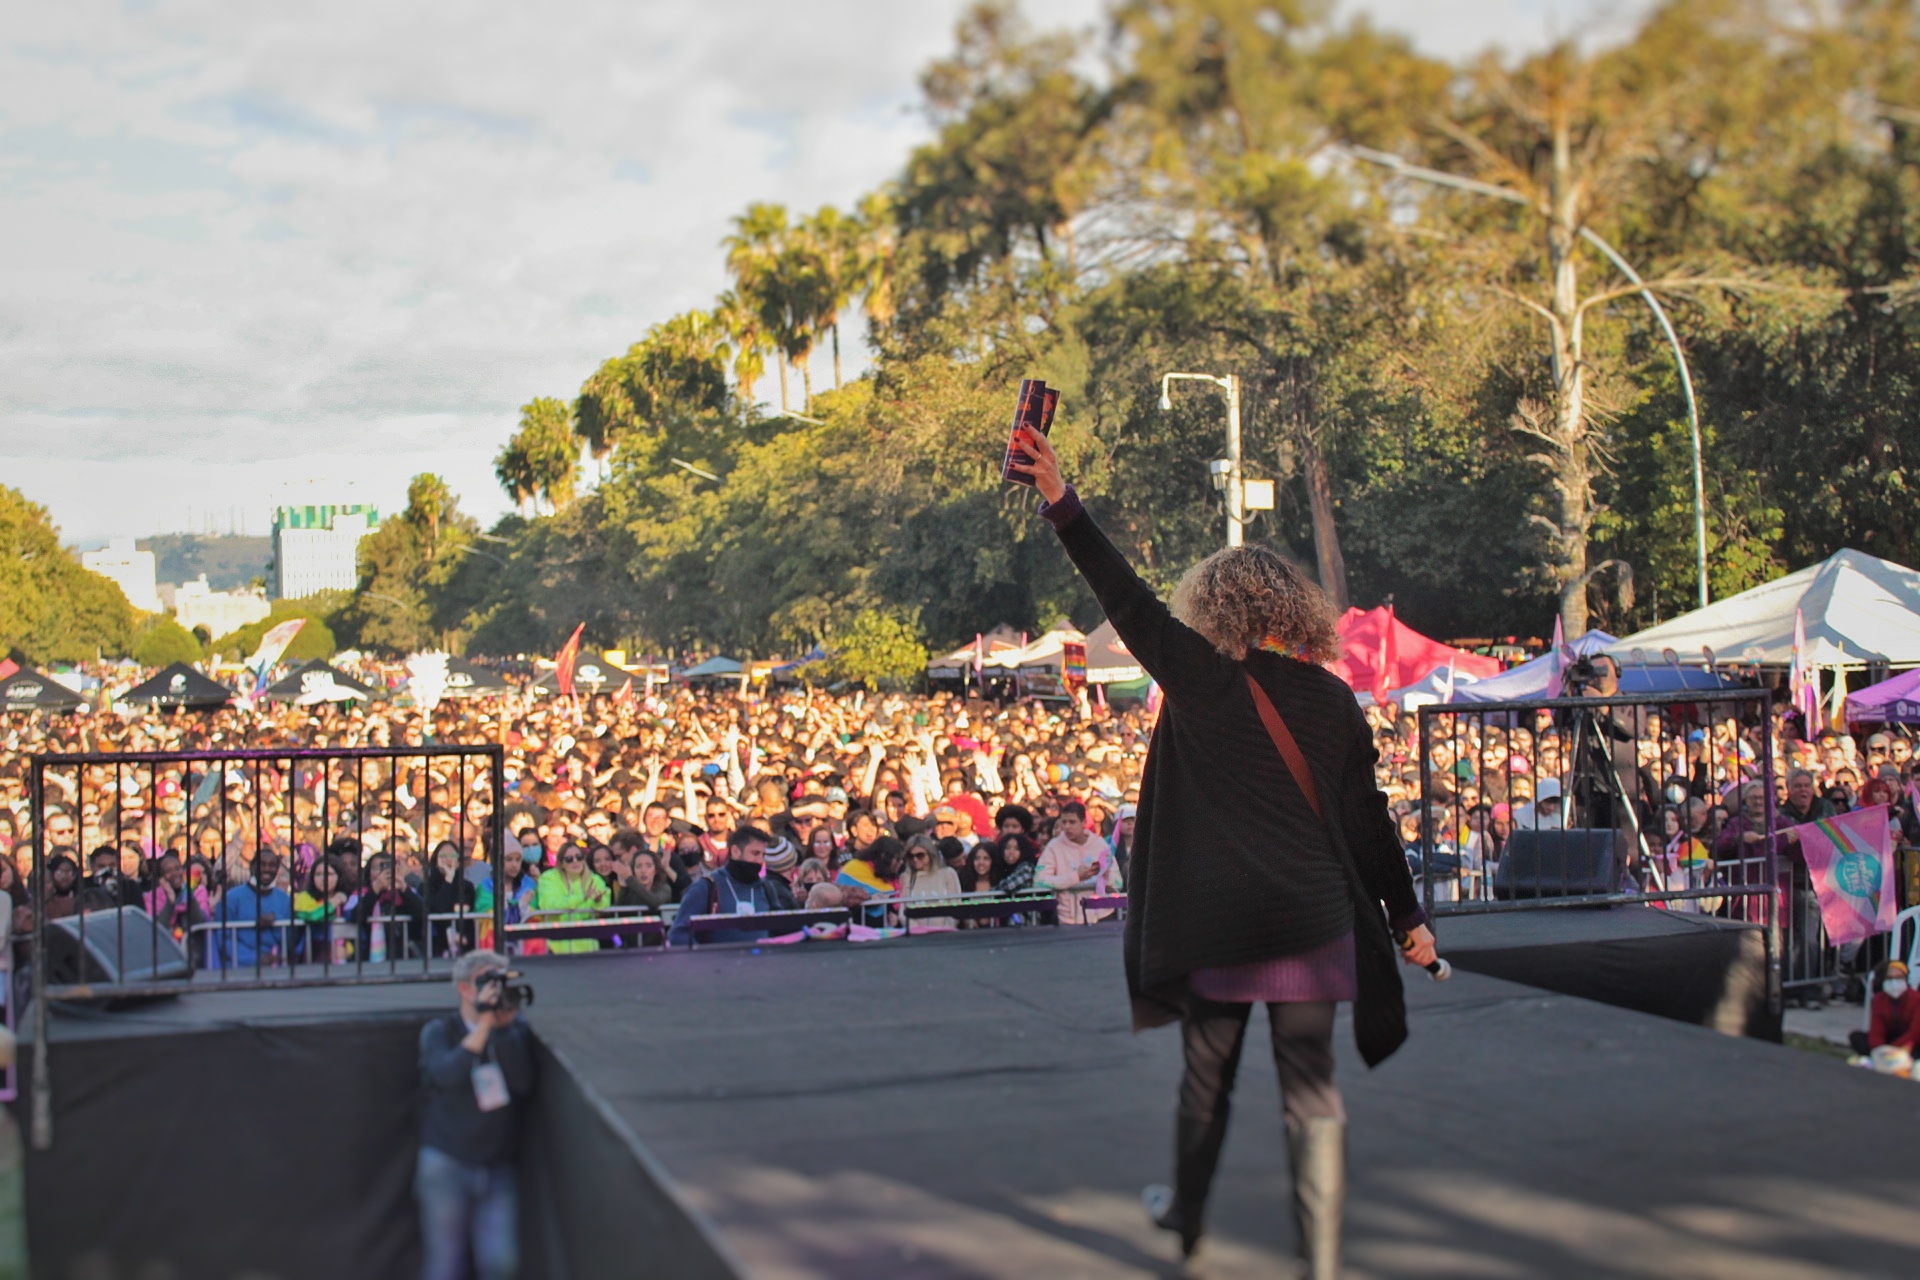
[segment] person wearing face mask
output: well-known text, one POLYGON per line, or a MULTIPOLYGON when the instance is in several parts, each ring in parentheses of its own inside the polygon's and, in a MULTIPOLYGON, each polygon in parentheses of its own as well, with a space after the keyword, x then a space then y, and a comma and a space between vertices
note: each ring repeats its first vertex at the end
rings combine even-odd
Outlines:
MULTIPOLYGON (((726 838, 727 859, 717 871, 693 883, 684 896, 669 935, 669 944, 680 948, 694 943, 692 920, 702 915, 757 916, 774 909, 774 900, 763 880, 767 850, 773 839, 767 832, 751 826, 735 827, 726 838)), ((767 936, 769 929, 753 927, 743 922, 743 928, 702 930, 699 943, 756 941, 767 936)))
MULTIPOLYGON (((1906 1055, 1909 1062, 1914 1054, 1920 1051, 1920 994, 1910 987, 1907 965, 1892 959, 1886 963, 1872 1000, 1866 1050, 1869 1056, 1875 1056, 1877 1051, 1890 1048, 1906 1055)), ((1877 1054, 1876 1067, 1881 1059, 1898 1058, 1897 1054, 1877 1054)))

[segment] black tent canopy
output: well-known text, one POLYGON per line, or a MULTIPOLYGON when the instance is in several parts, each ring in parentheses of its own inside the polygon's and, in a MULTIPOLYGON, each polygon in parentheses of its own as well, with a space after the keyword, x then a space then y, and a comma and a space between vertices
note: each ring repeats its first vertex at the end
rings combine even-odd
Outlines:
POLYGON ((343 689, 364 700, 372 700, 379 692, 372 686, 333 667, 323 660, 313 659, 270 684, 258 696, 263 699, 277 701, 295 701, 306 695, 323 690, 343 689))
MULTIPOLYGON (((632 676, 625 669, 607 659, 603 653, 583 652, 577 660, 573 680, 575 692, 587 694, 616 691, 632 676)), ((534 687, 535 693, 552 694, 560 693, 557 670, 544 675, 534 687)))
POLYGON ((83 705, 85 700, 77 693, 29 666, 21 664, 20 669, 0 680, 0 708, 10 711, 33 710, 69 710, 83 705))
POLYGON ((496 672, 458 657, 449 657, 445 685, 442 697, 447 698, 464 698, 494 696, 512 691, 513 686, 496 672))
POLYGON ((129 703, 149 703, 153 705, 192 708, 211 708, 226 706, 234 696, 231 691, 182 662, 176 662, 122 695, 118 701, 129 703))

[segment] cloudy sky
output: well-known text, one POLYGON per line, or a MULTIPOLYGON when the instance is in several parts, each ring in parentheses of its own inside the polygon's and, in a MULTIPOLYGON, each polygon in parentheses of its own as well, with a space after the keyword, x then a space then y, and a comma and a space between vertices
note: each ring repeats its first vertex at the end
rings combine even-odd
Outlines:
MULTIPOLYGON (((913 110, 916 71, 946 48, 961 1, 573 0, 535 5, 418 0, 352 0, 248 6, 235 0, 61 0, 9 7, 0 50, 0 480, 49 507, 70 543, 209 527, 264 533, 273 502, 363 500, 393 510, 415 471, 441 471, 482 518, 505 509, 490 461, 532 395, 570 396, 594 366, 662 317, 709 302, 723 283, 719 242, 732 215, 757 198, 804 208, 847 202, 892 174, 926 129, 913 110)), ((1373 0, 1360 6, 1439 53, 1534 45, 1596 11, 1619 25, 1640 0, 1373 0)), ((1101 0, 1026 0, 1036 24, 1092 23, 1101 0)))

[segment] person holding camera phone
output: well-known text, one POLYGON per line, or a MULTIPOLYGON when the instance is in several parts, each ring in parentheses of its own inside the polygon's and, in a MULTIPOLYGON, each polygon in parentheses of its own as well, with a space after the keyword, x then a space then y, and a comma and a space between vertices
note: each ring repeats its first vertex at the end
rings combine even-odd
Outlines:
POLYGON ((537 1081, 531 1032, 518 1013, 533 995, 499 953, 479 949, 459 957, 453 971, 460 1004, 459 1013, 427 1022, 420 1035, 420 1072, 428 1095, 414 1188, 421 1215, 424 1280, 510 1280, 519 1270, 516 1160, 524 1113, 537 1081))
POLYGON ((1165 691, 1140 792, 1123 949, 1136 1030, 1179 1022, 1186 1069, 1177 1095, 1173 1184, 1146 1187, 1142 1200, 1156 1225, 1175 1233, 1189 1256, 1201 1239, 1205 1206, 1227 1132, 1232 1090, 1252 1007, 1266 1004, 1292 1170, 1296 1243, 1309 1280, 1337 1277, 1345 1193, 1346 1111, 1334 1077, 1335 1005, 1349 1000, 1361 1056, 1371 1067, 1393 1053, 1408 1036, 1403 991, 1395 962, 1395 931, 1409 964, 1436 965, 1435 949, 1383 794, 1376 784, 1374 734, 1345 684, 1322 665, 1338 651, 1333 615, 1318 587, 1272 550, 1249 544, 1217 553, 1188 570, 1168 605, 1139 577, 1066 484, 1048 440, 1023 426, 1010 448, 1011 470, 1029 476, 1046 502, 1040 509, 1130 652, 1165 691))

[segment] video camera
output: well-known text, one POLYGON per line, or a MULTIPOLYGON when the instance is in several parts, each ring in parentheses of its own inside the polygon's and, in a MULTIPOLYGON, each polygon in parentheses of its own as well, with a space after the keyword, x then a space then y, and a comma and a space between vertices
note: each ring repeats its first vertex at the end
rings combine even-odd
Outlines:
POLYGON ((1565 668, 1563 680, 1565 696, 1574 697, 1593 696, 1591 690, 1605 678, 1590 655, 1581 655, 1565 668))
POLYGON ((516 1011, 535 1002, 535 993, 530 984, 511 981, 524 976, 521 971, 509 969, 495 969, 481 974, 475 980, 475 1006, 480 1012, 516 1011))

